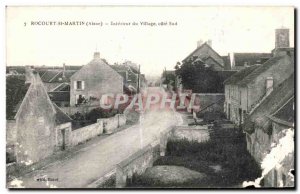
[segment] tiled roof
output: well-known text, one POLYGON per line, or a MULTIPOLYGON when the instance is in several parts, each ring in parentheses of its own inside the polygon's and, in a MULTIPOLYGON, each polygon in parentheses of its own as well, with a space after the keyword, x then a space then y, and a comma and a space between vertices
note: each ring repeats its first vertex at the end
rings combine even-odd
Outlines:
POLYGON ((17 112, 20 105, 20 104, 25 96, 30 85, 31 84, 25 84, 25 76, 23 75, 18 75, 14 76, 7 76, 6 79, 6 119, 11 120, 13 120, 16 113, 17 112))
POLYGON ((201 46, 198 47, 184 59, 182 60, 185 61, 191 57, 200 49, 205 46, 207 46, 216 54, 220 57, 222 58, 215 50, 210 47, 212 46, 208 46, 210 45, 206 43, 208 42, 203 43, 201 46))
POLYGON ((279 120, 276 121, 283 121, 289 123, 294 123, 294 118, 295 114, 294 107, 294 96, 290 99, 289 99, 287 103, 282 107, 274 114, 271 116, 273 117, 279 120))
POLYGON ((98 81, 100 82, 109 78, 113 75, 114 79, 122 79, 123 81, 123 78, 117 71, 113 69, 111 65, 109 65, 105 59, 100 58, 96 57, 97 58, 94 57, 88 64, 83 66, 80 70, 76 71, 70 78, 71 79, 80 79, 84 77, 91 76, 97 76, 98 81))
POLYGON ((59 91, 55 92, 49 92, 48 94, 51 100, 55 102, 60 101, 65 101, 63 102, 68 101, 66 102, 70 101, 70 91, 59 91))
POLYGON ((216 71, 221 81, 222 80, 224 82, 223 80, 225 80, 225 81, 229 79, 234 75, 238 72, 237 71, 229 70, 225 71, 227 70, 223 70, 221 71, 216 71))
POLYGON ((62 71, 60 70, 47 70, 41 77, 42 81, 45 82, 50 82, 50 80, 54 78, 56 76, 62 71))
POLYGON ((54 102, 53 105, 55 109, 56 112, 55 117, 55 121, 57 125, 63 124, 69 122, 73 121, 72 120, 70 117, 63 112, 62 111, 54 102))
POLYGON ((114 70, 119 72, 120 71, 128 71, 128 67, 124 65, 113 64, 115 65, 110 65, 114 70))
POLYGON ((51 91, 53 92, 66 91, 70 91, 70 84, 65 82, 63 83, 62 83, 58 86, 51 91))
POLYGON ((232 75, 232 76, 225 80, 224 84, 233 85, 237 84, 242 80, 248 75, 252 72, 257 68, 260 66, 258 65, 254 65, 249 67, 248 67, 237 72, 232 75))
POLYGON ((63 71, 60 72, 55 78, 51 80, 51 83, 61 82, 63 81, 68 82, 70 81, 70 77, 76 72, 78 71, 76 70, 66 70, 65 73, 65 78, 63 78, 63 71))
POLYGON ((258 66, 258 68, 256 68, 242 80, 240 82, 236 83, 241 86, 244 86, 248 84, 254 80, 256 78, 262 73, 269 69, 272 66, 279 63, 283 60, 287 59, 289 63, 293 62, 289 56, 279 56, 277 57, 273 57, 263 64, 258 66))
POLYGON ((266 60, 267 59, 272 57, 271 53, 233 53, 234 61, 235 62, 235 66, 243 66, 247 65, 250 66, 256 64, 261 64, 265 62, 266 60))
POLYGON ((269 117, 268 119, 268 115, 272 115, 274 113, 287 102, 290 98, 294 96, 294 75, 293 73, 290 77, 283 82, 269 94, 253 112, 246 118, 245 123, 243 129, 248 133, 253 133, 254 131, 254 126, 257 127, 262 128, 264 131, 269 133, 271 123, 269 117))
POLYGON ((59 70, 55 69, 57 70, 47 70, 41 77, 42 81, 44 82, 51 83, 64 82, 68 82, 70 81, 70 77, 76 72, 78 71, 76 70, 66 70, 65 73, 65 78, 63 78, 63 70, 59 70))

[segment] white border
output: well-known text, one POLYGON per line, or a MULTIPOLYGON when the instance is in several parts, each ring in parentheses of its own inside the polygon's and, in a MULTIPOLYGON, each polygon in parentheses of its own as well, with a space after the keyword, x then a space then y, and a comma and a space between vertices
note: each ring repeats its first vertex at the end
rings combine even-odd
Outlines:
MULTIPOLYGON (((0 71, 0 105, 3 109, 0 112, 0 122, 2 133, 0 141, 0 156, 1 160, 0 171, 2 175, 0 180, 0 187, 1 193, 6 193, 10 192, 6 189, 5 160, 5 134, 5 106, 5 66, 6 62, 5 55, 5 6, 8 5, 76 5, 158 5, 165 6, 169 5, 174 6, 186 6, 195 5, 202 6, 207 5, 211 6, 216 5, 220 6, 227 5, 227 6, 231 5, 246 6, 244 5, 261 6, 294 6, 297 8, 299 8, 300 1, 292 0, 254 0, 248 1, 226 0, 202 0, 201 2, 194 0, 180 0, 182 1, 174 0, 128 0, 124 1, 118 0, 74 0, 54 0, 50 1, 32 0, 3 0, 0 2, 1 6, 1 16, 0 35, 2 44, 0 48, 1 49, 0 56, 1 60, 0 71)), ((187 191, 173 190, 168 191, 154 191, 160 193, 181 192, 185 192, 187 191)), ((226 192, 226 190, 216 190, 213 192, 226 192)), ((262 190, 257 192, 261 193, 270 192, 262 190)), ((297 131, 297 139, 299 142, 299 131, 297 131)), ((286 193, 291 191, 278 191, 281 193, 286 193)), ((63 193, 67 191, 58 191, 58 193, 63 193)), ((299 91, 299 82, 296 87, 299 91)), ((298 149, 297 155, 299 158, 299 147, 298 149)), ((299 24, 299 20, 295 20, 297 21, 297 27, 299 24)), ((297 103, 299 103, 299 99, 297 95, 297 103)), ((239 190, 236 192, 247 192, 239 190)), ((297 114, 297 119, 298 121, 299 114, 297 114)), ((21 191, 24 192, 33 192, 31 191, 21 191)), ((297 43, 295 41, 295 45, 299 45, 297 43)), ((202 192, 209 192, 207 191, 199 191, 202 192)), ((39 191, 42 192, 47 192, 45 191, 39 191)), ((299 72, 296 73, 299 75, 299 72)), ((296 179, 299 180, 299 177, 296 179)), ((299 66, 297 69, 299 70, 299 66)))

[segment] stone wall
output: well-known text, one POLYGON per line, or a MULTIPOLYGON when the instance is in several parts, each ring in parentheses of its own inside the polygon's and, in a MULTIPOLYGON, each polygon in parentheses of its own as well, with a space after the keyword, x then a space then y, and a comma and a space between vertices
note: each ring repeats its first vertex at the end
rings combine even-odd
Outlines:
POLYGON ((68 145, 73 146, 78 145, 78 144, 86 141, 103 133, 103 125, 102 121, 98 121, 97 123, 86 126, 72 131, 71 132, 69 136, 68 145))
POLYGON ((208 127, 209 126, 179 126, 174 129, 172 134, 169 138, 169 140, 184 140, 197 142, 199 143, 208 141, 210 138, 208 127))
MULTIPOLYGON (((268 153, 270 153, 272 144, 278 144, 279 140, 284 135, 280 132, 288 127, 274 123, 272 125, 273 130, 271 135, 264 133, 262 129, 256 128, 254 133, 250 134, 247 134, 246 139, 247 137, 247 148, 250 153, 259 164, 261 163, 268 153)), ((264 178, 264 187, 282 187, 280 186, 289 187, 294 187, 294 182, 292 176, 290 176, 290 170, 294 169, 294 153, 290 153, 292 154, 287 155, 281 163, 279 168, 275 168, 270 171, 264 178)))
POLYGON ((110 134, 115 132, 115 130, 121 126, 125 125, 126 123, 126 117, 122 114, 118 114, 113 117, 108 118, 98 119, 97 122, 103 122, 103 132, 107 134, 110 134))
POLYGON ((80 106, 76 107, 74 106, 64 107, 60 107, 60 108, 65 114, 69 115, 73 115, 78 112, 82 114, 86 114, 90 112, 92 110, 96 108, 99 108, 99 105, 95 106, 80 106))
POLYGON ((200 110, 202 113, 209 112, 213 112, 218 111, 223 112, 224 108, 224 93, 196 93, 196 97, 195 102, 197 105, 200 105, 200 110))
POLYGON ((141 175, 147 168, 152 166, 154 161, 153 156, 153 149, 151 145, 149 145, 132 155, 128 158, 120 163, 116 166, 116 187, 119 188, 125 187, 127 182, 131 180, 134 174, 141 175))
POLYGON ((66 148, 71 146, 70 137, 70 136, 72 132, 72 126, 71 122, 67 122, 69 123, 66 123, 59 125, 55 127, 56 132, 56 136, 55 140, 56 144, 56 150, 62 150, 66 148), (65 134, 65 138, 63 141, 63 132, 65 134), (63 144, 64 141, 64 146, 63 144))

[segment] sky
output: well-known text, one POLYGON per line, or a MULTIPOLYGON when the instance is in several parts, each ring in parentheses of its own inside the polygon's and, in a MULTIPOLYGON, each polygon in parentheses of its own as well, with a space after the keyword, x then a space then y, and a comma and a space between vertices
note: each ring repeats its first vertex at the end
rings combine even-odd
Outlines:
POLYGON ((161 75, 164 68, 172 70, 177 62, 181 61, 196 48, 198 40, 212 40, 212 47, 221 55, 226 55, 233 52, 270 52, 275 46, 275 28, 290 28, 290 45, 294 46, 294 12, 293 7, 227 7, 221 6, 217 7, 136 7, 111 7, 107 6, 99 7, 40 7, 7 7, 6 12, 6 65, 12 66, 19 65, 33 65, 60 66, 64 63, 68 65, 84 65, 91 61, 95 51, 100 52, 101 58, 105 58, 110 64, 123 62, 128 60, 141 65, 141 71, 147 75, 161 75), (57 22, 81 21, 85 25, 61 26, 57 22), (55 21, 56 25, 31 25, 31 22, 46 22, 55 21), (131 26, 117 25, 111 25, 111 22, 122 22, 131 23, 131 26), (87 22, 103 23, 104 25, 85 26, 87 22), (156 23, 156 26, 142 26, 140 22, 156 23), (174 23, 178 25, 157 25, 161 22, 174 23), (133 21, 139 25, 133 26, 133 21))

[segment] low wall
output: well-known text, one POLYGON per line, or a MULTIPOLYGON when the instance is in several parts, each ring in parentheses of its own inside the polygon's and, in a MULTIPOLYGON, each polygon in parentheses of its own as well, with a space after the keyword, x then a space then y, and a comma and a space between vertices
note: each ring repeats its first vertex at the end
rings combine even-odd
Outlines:
MULTIPOLYGON (((97 180, 87 186, 90 188, 98 187, 104 183, 108 180, 115 176, 115 184, 116 188, 121 188, 126 187, 127 182, 132 180, 133 175, 140 175, 144 173, 146 169, 153 166, 154 161, 160 157, 165 155, 167 144, 168 141, 174 139, 174 135, 178 129, 178 128, 169 127, 171 128, 164 131, 160 133, 160 138, 156 141, 153 142, 147 146, 133 154, 115 166, 115 170, 110 170, 97 180)), ((182 130, 190 130, 190 131, 194 130, 203 132, 207 128, 199 129, 188 129, 186 128, 182 130)), ((207 138, 208 129, 201 141, 206 141, 208 137, 207 138)))
MULTIPOLYGON (((224 110, 224 106, 225 94, 223 93, 196 93, 195 100, 195 104, 200 106, 200 110, 195 110, 196 112, 200 111, 204 113, 207 112, 221 111, 222 113, 224 110)), ((185 106, 189 107, 189 101, 185 102, 185 106)), ((191 112, 191 109, 188 108, 188 112, 191 112)))
POLYGON ((114 166, 113 168, 108 170, 103 176, 87 185, 87 188, 105 188, 106 185, 105 185, 107 181, 108 181, 112 178, 116 178, 114 177, 116 174, 116 169, 114 166))
POLYGON ((85 141, 97 136, 103 133, 103 125, 102 121, 98 121, 97 123, 93 124, 77 129, 73 131, 71 131, 71 133, 69 137, 69 145, 72 146, 78 145, 80 143, 85 142, 85 141))
POLYGON ((159 156, 164 156, 168 140, 172 135, 173 133, 173 128, 172 128, 160 133, 160 139, 156 141, 153 142, 147 146, 133 154, 128 158, 123 161, 117 165, 116 166, 116 187, 119 188, 125 187, 128 181, 131 181, 134 174, 139 175, 143 174, 148 167, 152 167, 155 160, 159 158, 159 156))
POLYGON ((116 187, 119 188, 125 187, 127 182, 128 181, 132 180, 132 176, 135 174, 137 175, 141 175, 147 168, 153 166, 154 159, 153 158, 153 149, 151 145, 149 145, 132 155, 128 158, 116 166, 116 187))
POLYGON ((115 130, 121 126, 125 125, 126 123, 126 117, 122 114, 118 114, 113 117, 109 118, 98 119, 97 122, 103 122, 103 132, 107 134, 110 134, 115 132, 115 130))
POLYGON ((169 138, 169 140, 184 140, 201 143, 204 142, 208 141, 210 138, 208 127, 209 126, 178 126, 175 130, 174 128, 173 133, 169 138))
POLYGON ((55 150, 61 150, 63 145, 62 146, 63 142, 63 139, 62 130, 65 130, 65 137, 64 144, 65 142, 65 147, 67 147, 71 146, 70 142, 70 138, 72 131, 72 126, 71 122, 67 122, 69 123, 66 123, 59 125, 55 127, 56 133, 55 142, 56 140, 55 146, 56 146, 55 150))
POLYGON ((59 107, 63 112, 69 115, 73 115, 78 112, 82 114, 86 114, 90 112, 92 110, 96 108, 99 108, 99 105, 95 106, 82 106, 74 107, 76 106, 64 107, 59 107))

